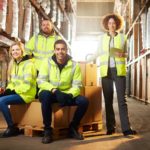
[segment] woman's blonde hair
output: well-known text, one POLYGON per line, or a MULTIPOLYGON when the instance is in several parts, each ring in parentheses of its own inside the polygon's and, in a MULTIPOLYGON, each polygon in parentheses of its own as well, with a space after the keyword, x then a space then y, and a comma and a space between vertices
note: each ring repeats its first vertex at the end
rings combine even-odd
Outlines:
POLYGON ((10 46, 9 51, 9 56, 12 57, 12 47, 16 45, 18 45, 22 53, 22 57, 24 54, 24 44, 22 42, 18 41, 16 42, 15 42, 10 46))
POLYGON ((103 17, 103 21, 102 22, 104 29, 108 31, 109 30, 108 27, 108 23, 109 19, 113 18, 115 20, 116 24, 116 31, 118 31, 122 29, 123 23, 123 19, 120 15, 116 14, 112 13, 114 14, 107 14, 107 15, 103 17))
POLYGON ((10 46, 9 50, 10 62, 9 62, 7 74, 8 80, 10 80, 10 77, 12 68, 14 61, 13 57, 12 56, 12 47, 16 45, 18 45, 22 53, 22 58, 24 54, 24 44, 22 42, 18 41, 16 42, 15 42, 10 46))

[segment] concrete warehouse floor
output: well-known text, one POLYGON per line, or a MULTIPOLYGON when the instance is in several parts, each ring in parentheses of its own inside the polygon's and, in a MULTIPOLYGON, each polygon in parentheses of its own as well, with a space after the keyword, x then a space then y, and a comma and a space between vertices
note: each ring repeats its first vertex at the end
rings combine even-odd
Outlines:
MULTIPOLYGON (((103 131, 96 133, 96 136, 94 136, 86 137, 84 141, 79 141, 71 139, 65 139, 57 140, 50 144, 45 145, 41 143, 41 137, 27 137, 23 135, 20 135, 16 137, 6 138, 5 139, 1 138, 0 139, 0 150, 8 150, 12 149, 17 150, 66 150, 135 150, 133 149, 140 150, 150 150, 150 103, 149 105, 145 105, 145 104, 139 101, 137 101, 131 98, 128 98, 128 104, 130 121, 134 129, 138 131, 138 135, 135 136, 125 137, 122 135, 120 127, 120 123, 118 113, 118 106, 116 101, 115 99, 114 106, 116 115, 117 127, 117 133, 113 135, 109 136, 105 136, 105 125, 103 131)), ((0 112, 0 123, 4 123, 3 120, 2 114, 0 112)), ((104 108, 103 110, 103 114, 104 126, 105 124, 105 117, 104 108)), ((0 132, 2 133, 2 129, 0 132)))

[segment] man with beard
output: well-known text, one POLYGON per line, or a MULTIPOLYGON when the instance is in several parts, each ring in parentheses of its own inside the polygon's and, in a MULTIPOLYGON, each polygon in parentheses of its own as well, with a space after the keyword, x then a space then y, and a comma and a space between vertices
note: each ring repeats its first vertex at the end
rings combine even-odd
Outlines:
POLYGON ((60 39, 60 37, 55 34, 53 27, 53 25, 50 20, 44 20, 46 19, 42 20, 41 24, 41 28, 40 32, 36 35, 35 35, 26 43, 25 47, 25 51, 27 55, 32 55, 33 57, 33 58, 35 65, 36 69, 38 69, 40 67, 41 63, 44 58, 48 58, 52 56, 53 54, 54 48, 54 44, 56 40, 60 39))

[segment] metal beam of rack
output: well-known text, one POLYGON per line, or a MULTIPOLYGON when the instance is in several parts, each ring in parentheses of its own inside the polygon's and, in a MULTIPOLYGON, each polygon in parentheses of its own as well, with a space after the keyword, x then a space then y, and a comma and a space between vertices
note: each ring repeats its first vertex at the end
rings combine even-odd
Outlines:
POLYGON ((45 19, 47 19, 51 21, 53 25, 55 31, 60 35, 62 39, 66 42, 69 49, 69 53, 71 54, 71 45, 70 44, 62 34, 59 30, 53 23, 51 20, 50 16, 49 18, 48 16, 43 9, 39 3, 35 0, 29 0, 32 6, 34 7, 38 14, 39 14, 45 19))
POLYGON ((137 62, 146 56, 150 54, 150 49, 148 49, 147 52, 146 52, 142 55, 128 63, 127 66, 128 67, 133 64, 137 62))
POLYGON ((128 36, 131 31, 133 28, 135 24, 138 20, 140 16, 143 12, 149 2, 149 0, 147 0, 145 4, 142 8, 134 21, 126 34, 128 36))

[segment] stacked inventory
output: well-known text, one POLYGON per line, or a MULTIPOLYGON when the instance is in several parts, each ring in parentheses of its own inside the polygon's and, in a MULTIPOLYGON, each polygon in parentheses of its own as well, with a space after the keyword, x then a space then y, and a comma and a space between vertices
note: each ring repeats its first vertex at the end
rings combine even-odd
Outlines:
MULTIPOLYGON (((128 51, 129 53, 127 67, 131 70, 131 74, 127 76, 132 78, 130 78, 130 80, 128 89, 131 89, 131 96, 135 97, 136 99, 141 100, 145 102, 150 102, 149 93, 150 88, 149 85, 149 69, 150 41, 150 1, 124 1, 118 0, 119 3, 115 3, 115 11, 117 11, 117 8, 121 8, 119 6, 120 4, 125 6, 125 10, 124 14, 126 14, 124 18, 127 22, 129 26, 125 26, 124 32, 125 31, 127 31, 127 35, 129 42, 128 51), (123 4, 126 3, 126 5, 123 4)), ((122 14, 122 11, 118 12, 118 13, 122 14)))

